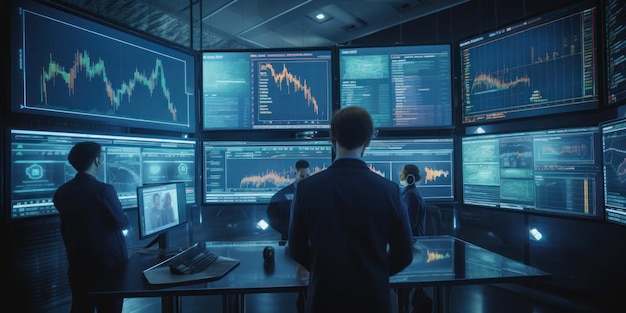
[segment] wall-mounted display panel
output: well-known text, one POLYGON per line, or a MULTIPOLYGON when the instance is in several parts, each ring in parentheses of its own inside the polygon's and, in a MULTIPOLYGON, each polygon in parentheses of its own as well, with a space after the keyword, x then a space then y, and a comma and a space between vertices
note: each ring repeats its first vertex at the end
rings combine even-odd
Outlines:
POLYGON ((282 50, 275 49, 262 51, 206 51, 202 53, 202 130, 239 130, 278 129, 285 130, 328 129, 332 112, 332 49, 282 50))
POLYGON ((329 141, 317 141, 203 141, 204 177, 204 203, 211 204, 236 203, 268 203, 275 193, 295 181, 295 163, 302 158, 309 162, 312 174, 326 169, 332 163, 332 147, 329 141))
POLYGON ((184 182, 186 186, 186 202, 195 204, 196 140, 102 135, 82 133, 56 132, 13 129, 10 133, 10 175, 5 182, 10 186, 11 214, 12 219, 58 214, 51 199, 57 188, 75 176, 76 172, 67 159, 68 154, 74 144, 83 141, 94 141, 102 145, 103 167, 98 175, 99 180, 113 185, 124 208, 132 208, 137 206, 136 195, 136 188, 143 185, 170 182, 184 182))
POLYGON ((379 129, 452 128, 452 102, 450 45, 425 45, 419 46, 358 47, 339 48, 340 107, 357 106, 366 108, 373 118, 375 127, 379 129))
POLYGON ((463 204, 515 210, 522 210, 587 217, 600 217, 602 210, 602 163, 600 135, 599 127, 573 128, 500 134, 464 136, 461 141, 463 204))
POLYGON ((422 178, 417 184, 417 188, 426 201, 433 202, 450 202, 454 200, 454 142, 452 138, 395 138, 391 139, 374 139, 365 150, 363 159, 372 171, 399 184, 399 173, 405 164, 414 164, 419 168, 422 178))
POLYGON ((75 14, 66 12, 32 1, 14 1, 11 14, 12 25, 11 38, 12 97, 11 106, 13 112, 53 117, 65 117, 122 126, 188 132, 196 132, 195 67, 195 56, 193 52, 177 49, 82 18, 75 14))
POLYGON ((480 124, 506 120, 517 119, 594 109, 599 108, 598 73, 598 17, 596 8, 587 8, 580 10, 564 9, 516 23, 488 33, 461 41, 459 45, 461 60, 461 87, 462 93, 461 110, 462 124, 480 124))
POLYGON ((606 0, 605 24, 606 28, 606 40, 608 97, 607 101, 609 105, 626 102, 626 26, 626 3, 622 0, 606 0))
POLYGON ((602 133, 603 153, 604 193, 605 216, 607 221, 622 225, 626 225, 626 118, 621 119, 608 122, 601 124, 602 133))

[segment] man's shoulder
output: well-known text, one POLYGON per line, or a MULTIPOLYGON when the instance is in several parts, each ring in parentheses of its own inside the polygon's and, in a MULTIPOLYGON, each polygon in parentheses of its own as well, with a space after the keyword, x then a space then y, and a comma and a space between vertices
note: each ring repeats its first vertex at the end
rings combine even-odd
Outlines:
POLYGON ((293 193, 293 192, 295 189, 295 185, 294 183, 290 183, 290 184, 280 189, 277 193, 278 194, 282 195, 288 193, 293 193))

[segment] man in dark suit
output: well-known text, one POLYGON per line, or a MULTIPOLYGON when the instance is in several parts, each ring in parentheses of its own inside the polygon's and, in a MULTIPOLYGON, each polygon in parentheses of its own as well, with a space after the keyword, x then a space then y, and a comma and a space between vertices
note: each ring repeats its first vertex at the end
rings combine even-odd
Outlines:
POLYGON ((53 197, 54 204, 60 214, 61 232, 65 247, 69 266, 68 275, 72 298, 71 313, 77 313, 88 312, 93 313, 95 308, 100 313, 105 312, 118 313, 122 312, 123 298, 92 298, 88 293, 95 285, 120 271, 128 259, 127 245, 122 230, 128 226, 128 221, 113 186, 99 181, 96 177, 102 164, 101 145, 94 142, 82 142, 77 144, 69 151, 68 160, 77 172, 76 176, 58 188, 53 197))
POLYGON ((402 202, 398 185, 372 172, 361 158, 374 133, 373 122, 368 112, 361 107, 351 106, 337 111, 331 120, 330 139, 337 157, 328 169, 299 182, 293 202, 289 235, 289 249, 293 258, 310 272, 306 308, 308 313, 359 312, 385 313, 391 311, 391 299, 389 277, 405 268, 412 262, 412 238, 407 211, 402 202))

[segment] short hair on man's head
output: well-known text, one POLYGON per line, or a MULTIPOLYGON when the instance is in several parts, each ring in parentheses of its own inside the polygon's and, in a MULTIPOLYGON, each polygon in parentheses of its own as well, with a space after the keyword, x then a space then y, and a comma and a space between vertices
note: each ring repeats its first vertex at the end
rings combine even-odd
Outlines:
POLYGON ((404 165, 403 169, 405 172, 407 177, 407 181, 410 185, 416 182, 421 180, 421 174, 419 169, 416 165, 412 164, 408 164, 404 165), (410 181, 408 175, 412 175, 414 180, 410 181))
POLYGON ((340 146, 351 150, 364 145, 368 145, 374 134, 374 128, 373 121, 368 111, 362 107, 354 106, 349 106, 336 111, 331 120, 330 129, 330 135, 340 146))
POLYGON ((68 155, 68 160, 69 162, 77 172, 84 172, 88 170, 94 161, 101 153, 102 149, 101 145, 95 142, 79 142, 73 146, 68 155))
POLYGON ((309 161, 303 160, 298 160, 295 164, 295 166, 296 170, 305 168, 309 168, 310 166, 308 162, 309 161))

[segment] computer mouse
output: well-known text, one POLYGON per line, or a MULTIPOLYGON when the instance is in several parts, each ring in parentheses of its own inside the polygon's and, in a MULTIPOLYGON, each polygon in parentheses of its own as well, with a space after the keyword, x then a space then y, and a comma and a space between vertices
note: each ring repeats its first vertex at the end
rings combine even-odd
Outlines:
POLYGON ((263 250, 263 258, 265 263, 274 263, 275 249, 271 246, 266 246, 263 250))

